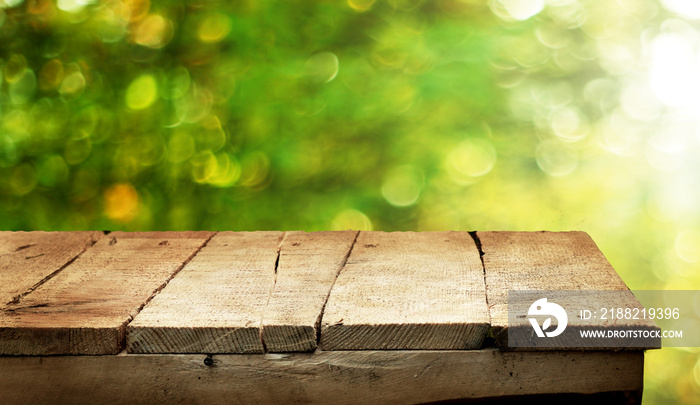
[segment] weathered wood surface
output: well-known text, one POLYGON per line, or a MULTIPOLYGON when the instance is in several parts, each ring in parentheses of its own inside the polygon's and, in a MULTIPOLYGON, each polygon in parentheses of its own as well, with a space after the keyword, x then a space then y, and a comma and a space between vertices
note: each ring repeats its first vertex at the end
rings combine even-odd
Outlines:
MULTIPOLYGON (((0 354, 21 355, 58 354, 102 354, 118 352, 125 344, 132 353, 246 353, 312 351, 319 343, 325 350, 422 349, 479 349, 491 324, 498 346, 507 350, 508 290, 597 290, 628 291, 626 286, 585 232, 478 232, 484 267, 476 244, 467 232, 384 233, 347 231, 314 233, 294 232, 222 232, 212 237, 213 232, 85 233, 0 233, 0 300, 0 350, 0 354)), ((653 328, 652 324, 619 321, 599 323, 602 328, 626 326, 653 328)), ((631 307, 639 304, 634 298, 619 298, 614 307, 631 307)), ((577 319, 570 318, 570 328, 583 327, 577 319)), ((528 320, 520 320, 529 329, 528 320)))
MULTIPOLYGON (((508 290, 561 290, 561 294, 551 293, 549 299, 566 308, 579 308, 586 302, 606 303, 605 307, 620 308, 642 307, 587 233, 581 232, 476 232, 481 247, 485 272, 487 299, 490 312, 492 332, 500 349, 514 349, 508 346, 508 330, 515 326, 531 334, 532 327, 527 319, 519 319, 517 325, 509 325, 508 308, 508 290), (585 290, 606 291, 621 291, 615 294, 598 293, 599 299, 595 299, 596 294, 585 290), (581 295, 576 291, 585 291, 581 295)), ((652 330, 658 329, 652 321, 647 319, 627 320, 608 320, 584 321, 574 316, 569 316, 567 330, 598 329, 602 330, 627 328, 652 330)), ((566 347, 572 349, 585 349, 594 343, 589 340, 584 341, 580 339, 566 342, 566 347)), ((537 339, 540 349, 546 349, 551 339, 537 339)), ((522 302, 518 307, 520 312, 525 313, 532 302, 522 302)), ((645 341, 649 345, 637 348, 656 348, 660 342, 645 341)), ((619 346, 605 348, 618 350, 619 346)), ((604 349, 599 347, 594 350, 604 349)))
POLYGON ((212 234, 208 232, 171 232, 137 233, 115 232, 101 238, 70 265, 17 302, 4 307, 0 313, 0 354, 42 355, 47 354, 117 354, 123 347, 126 325, 148 299, 172 277, 200 248, 212 234))
POLYGON ((340 270, 344 266, 358 233, 357 231, 343 231, 341 232, 317 232, 313 233, 291 232, 287 233, 281 248, 275 286, 263 316, 262 339, 268 352, 302 352, 315 350, 317 343, 317 337, 322 312, 328 296, 340 270))
POLYGON ((262 316, 275 282, 275 269, 281 242, 284 234, 280 232, 221 232, 214 236, 192 261, 138 314, 128 327, 127 348, 130 353, 262 353, 264 349, 260 336, 262 316))
POLYGON ((26 295, 51 277, 55 273, 61 270, 102 236, 103 232, 91 232, 0 232, 0 307, 19 300, 21 296, 26 295))
POLYGON ((12 370, 1 374, 0 383, 3 404, 107 403, 118 404, 191 403, 214 404, 306 403, 317 404, 401 404, 539 394, 586 393, 641 391, 643 384, 643 352, 537 352, 503 353, 493 348, 471 351, 350 351, 255 355, 214 355, 212 367, 204 365, 204 355, 142 355, 123 354, 110 356, 0 357, 0 370, 12 370))
POLYGON ((322 318, 321 345, 324 350, 407 349, 474 349, 480 347, 487 333, 489 320, 486 303, 483 270, 476 244, 467 232, 393 232, 360 232, 354 247, 331 292, 322 318))

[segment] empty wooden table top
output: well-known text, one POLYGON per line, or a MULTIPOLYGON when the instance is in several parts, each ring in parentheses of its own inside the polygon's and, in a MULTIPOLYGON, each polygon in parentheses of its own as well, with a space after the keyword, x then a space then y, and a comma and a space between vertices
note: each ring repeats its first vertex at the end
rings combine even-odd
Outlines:
POLYGON ((91 232, 0 232, 0 282, 0 355, 115 354, 126 348, 130 353, 230 353, 309 352, 320 346, 322 350, 459 350, 480 349, 491 332, 500 348, 506 348, 508 290, 628 290, 622 281, 587 234, 580 232, 342 232, 115 232, 111 233, 91 232))
MULTIPOLYGON (((529 396, 534 401, 572 400, 569 395, 593 395, 582 400, 640 403, 644 368, 643 346, 624 350, 561 351, 544 346, 509 354, 508 332, 524 327, 509 318, 509 291, 629 291, 588 235, 581 232, 272 232, 0 232, 0 391, 6 403, 102 402, 131 404, 160 402, 255 403, 303 402, 308 403, 402 403, 529 396)), ((579 319, 570 319, 571 328, 584 327, 579 319)), ((639 305, 632 294, 622 305, 639 305)), ((597 325, 602 329, 620 326, 612 323, 597 325)))

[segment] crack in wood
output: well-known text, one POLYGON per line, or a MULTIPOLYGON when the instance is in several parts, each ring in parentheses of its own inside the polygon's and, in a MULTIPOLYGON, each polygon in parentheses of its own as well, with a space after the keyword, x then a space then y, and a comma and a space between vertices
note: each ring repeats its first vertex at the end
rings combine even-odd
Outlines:
POLYGON ((351 245, 338 270, 335 275, 333 282, 327 293, 322 307, 320 313, 318 317, 315 325, 316 331, 316 343, 318 347, 320 345, 321 335, 321 328, 323 316, 332 290, 340 274, 345 267, 350 256, 355 246, 361 231, 357 231, 354 239, 351 245))
POLYGON ((43 303, 41 304, 37 304, 28 306, 12 308, 5 308, 3 311, 7 313, 9 312, 14 313, 25 310, 29 309, 38 308, 48 307, 50 305, 47 303, 43 303))
POLYGON ((278 245, 277 250, 277 254, 274 267, 274 278, 273 283, 268 293, 268 297, 261 313, 259 325, 259 337, 261 344, 263 348, 263 354, 268 352, 265 342, 263 338, 263 325, 264 315, 268 307, 277 282, 278 268, 280 260, 282 246, 284 241, 288 234, 288 232, 284 232, 281 236, 278 245))
POLYGON ((468 233, 472 238, 478 250, 483 272, 484 280, 484 287, 486 291, 485 299, 487 304, 489 321, 488 324, 487 338, 492 337, 491 318, 490 310, 492 305, 489 305, 489 301, 487 284, 486 275, 486 269, 484 261, 484 253, 481 242, 477 234, 477 231, 469 231, 468 233))

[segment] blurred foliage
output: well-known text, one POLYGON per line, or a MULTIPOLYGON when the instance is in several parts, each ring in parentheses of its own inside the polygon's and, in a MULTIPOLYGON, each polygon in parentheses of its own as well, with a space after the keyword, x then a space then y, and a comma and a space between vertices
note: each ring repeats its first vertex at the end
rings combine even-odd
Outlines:
MULTIPOLYGON (((687 289, 700 287, 700 126, 699 5, 681 0, 546 0, 408 0, 286 1, 0 0, 0 230, 168 230, 349 229, 402 230, 585 230, 591 234, 631 289, 687 289)), ((645 403, 696 403, 700 395, 699 349, 669 349, 648 353, 645 403)))

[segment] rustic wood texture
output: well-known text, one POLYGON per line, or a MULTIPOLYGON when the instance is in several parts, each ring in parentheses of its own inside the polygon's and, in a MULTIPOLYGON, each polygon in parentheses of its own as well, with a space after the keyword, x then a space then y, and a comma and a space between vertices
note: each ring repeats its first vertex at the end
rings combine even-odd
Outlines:
POLYGON ((401 404, 539 394, 588 393, 631 391, 642 391, 644 352, 543 352, 503 353, 493 348, 470 351, 355 351, 254 355, 214 355, 212 367, 204 365, 204 355, 148 355, 21 357, 0 357, 0 369, 11 371, 3 373, 0 383, 3 404, 47 404, 64 403, 87 404, 101 403, 120 404, 186 403, 219 404, 299 403, 320 404, 401 404))
POLYGON ((124 336, 126 325, 150 297, 172 277, 188 259, 194 255, 212 234, 208 232, 171 232, 137 233, 115 232, 101 238, 70 265, 16 303, 6 306, 0 314, 0 354, 21 355, 66 354, 109 354, 118 353, 124 345, 124 336))
POLYGON ((393 232, 360 232, 354 247, 330 294, 322 320, 321 345, 324 350, 403 349, 474 349, 480 347, 488 330, 488 311, 486 306, 483 270, 476 245, 467 232, 393 232))
MULTIPOLYGON (((325 350, 422 349, 479 349, 490 324, 497 344, 506 351, 508 330, 534 333, 526 318, 508 323, 508 290, 555 290, 563 295, 548 297, 566 307, 586 290, 620 291, 609 307, 642 308, 588 235, 581 232, 478 232, 475 236, 484 256, 480 259, 476 243, 467 232, 392 233, 347 231, 343 232, 223 232, 213 237, 211 232, 115 233, 88 232, 48 233, 0 232, 0 300, 0 342, 0 354, 21 355, 58 354, 101 354, 118 352, 125 344, 132 353, 245 353, 311 351, 320 343, 325 350)), ((567 330, 619 328, 658 329, 652 321, 616 319, 591 325, 570 315, 567 330)), ((539 349, 578 348, 575 341, 562 346, 544 338, 539 349)), ((629 343, 628 349, 657 348, 658 339, 645 346, 629 343)), ((614 348, 598 345, 594 350, 614 348)))
POLYGON ((130 353, 260 353, 264 350, 260 336, 263 312, 275 282, 275 269, 281 242, 284 234, 280 232, 219 232, 198 254, 135 318, 128 327, 127 348, 130 353))
POLYGON ((358 233, 357 231, 344 231, 340 232, 288 232, 281 247, 275 286, 264 314, 262 336, 267 352, 299 352, 312 351, 316 348, 318 331, 322 311, 337 275, 345 263, 358 233))
POLYGON ((21 296, 29 293, 62 269, 84 251, 95 243, 99 237, 103 236, 103 232, 0 232, 0 307, 19 300, 21 296))
MULTIPOLYGON (((610 300, 607 307, 622 308, 642 307, 587 233, 581 232, 544 232, 476 232, 483 253, 487 298, 490 313, 492 332, 499 348, 513 350, 508 345, 508 290, 514 290, 617 290, 625 293, 600 295, 610 300)), ((590 322, 569 316, 567 330, 598 329, 629 327, 636 329, 658 329, 651 320, 597 320, 593 327, 590 322)), ((558 295, 553 293, 549 298, 565 308, 576 308, 582 301, 595 297, 594 293, 579 295, 566 292, 558 295)), ((565 347, 586 349, 581 340, 568 342, 565 347)), ((526 319, 522 319, 522 324, 514 325, 532 332, 532 327, 526 319)), ((522 303, 520 312, 526 313, 531 302, 522 303)), ((537 342, 545 348, 550 340, 542 339, 537 342)), ((653 345, 644 348, 657 347, 653 345)), ((586 345, 592 344, 587 340, 586 345)))

